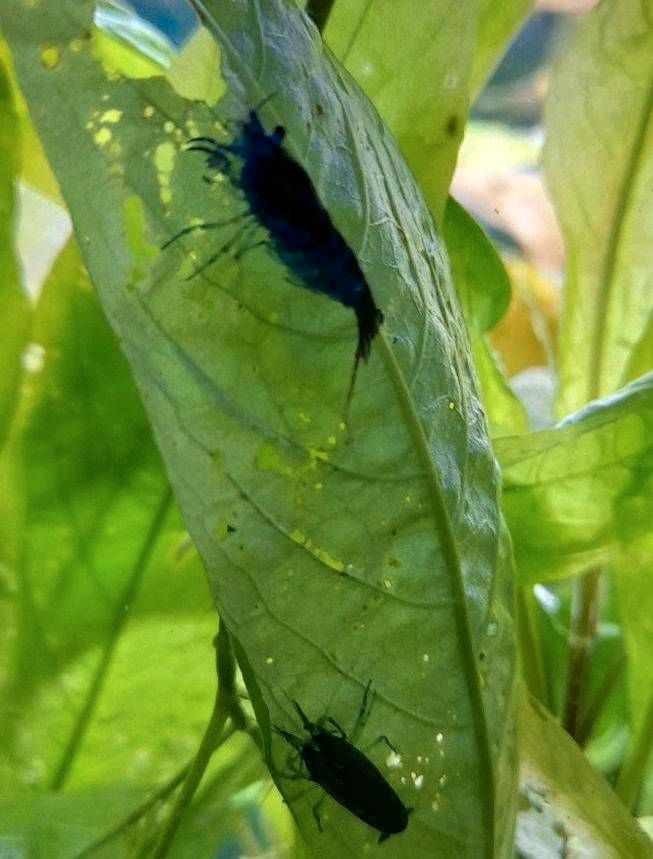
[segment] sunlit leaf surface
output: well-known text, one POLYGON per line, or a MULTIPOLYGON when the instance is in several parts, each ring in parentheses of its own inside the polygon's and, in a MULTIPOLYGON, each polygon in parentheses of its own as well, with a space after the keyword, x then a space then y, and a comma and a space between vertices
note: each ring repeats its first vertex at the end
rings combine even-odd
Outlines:
POLYGON ((503 468, 504 481, 503 490, 504 509, 510 526, 519 573, 523 580, 540 581, 564 577, 610 560, 621 545, 642 539, 650 531, 653 509, 650 488, 653 477, 653 374, 649 374, 612 396, 596 402, 570 417, 557 428, 525 436, 496 440, 496 450, 503 468))
POLYGON ((545 173, 566 240, 567 278, 560 355, 559 409, 561 416, 579 408, 592 399, 609 394, 633 376, 627 369, 634 347, 645 334, 653 303, 650 272, 653 266, 653 208, 649 202, 653 177, 653 20, 648 4, 633 0, 605 0, 588 13, 569 44, 559 54, 546 109, 547 141, 544 152, 545 173))
POLYGON ((370 98, 397 139, 402 152, 417 179, 434 216, 441 219, 466 119, 469 102, 469 78, 476 42, 476 11, 474 3, 452 3, 439 0, 382 0, 372 3, 361 0, 346 2, 335 3, 325 31, 325 40, 370 98))
POLYGON ((628 686, 628 698, 633 735, 642 728, 642 721, 651 701, 650 697, 653 686, 653 666, 651 662, 651 647, 653 640, 653 596, 650 585, 650 572, 653 561, 653 537, 648 529, 642 531, 638 538, 620 544, 613 560, 615 586, 619 603, 619 616, 623 629, 624 641, 629 660, 627 676, 628 686))
MULTIPOLYGON (((215 625, 199 563, 166 488, 166 481, 134 385, 72 243, 63 251, 47 281, 34 316, 33 338, 17 423, 3 460, 2 564, 7 578, 6 625, 8 644, 2 650, 3 697, 11 704, 3 715, 2 750, 29 783, 39 787, 75 776, 87 780, 91 761, 83 759, 87 728, 79 728, 80 715, 92 695, 92 679, 105 653, 132 617, 157 617, 162 628, 168 630, 172 614, 178 621, 202 611, 204 639, 208 640, 215 625), (143 565, 139 559, 150 536, 153 540, 143 565), (73 736, 79 741, 72 758, 67 760, 73 736)), ((156 733, 165 750, 159 758, 151 746, 147 752, 155 767, 137 775, 157 777, 161 763, 170 765, 172 735, 156 733)), ((211 691, 208 700, 186 710, 185 732, 199 733, 211 702, 211 691)), ((136 717, 119 729, 131 734, 136 717)), ((164 670, 161 651, 151 657, 164 670)), ((130 746, 132 756, 139 758, 138 746, 130 746)))
POLYGON ((486 0, 479 3, 452 3, 447 0, 336 0, 324 32, 325 41, 366 92, 395 136, 436 220, 441 222, 470 102, 504 50, 508 39, 530 6, 530 0, 508 0, 499 4, 486 0))

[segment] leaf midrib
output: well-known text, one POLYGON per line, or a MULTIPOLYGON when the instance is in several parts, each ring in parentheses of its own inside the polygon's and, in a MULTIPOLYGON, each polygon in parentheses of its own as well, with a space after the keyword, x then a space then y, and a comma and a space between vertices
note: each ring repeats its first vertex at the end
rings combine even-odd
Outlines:
MULTIPOLYGON (((493 765, 490 753, 490 744, 469 617, 466 606, 466 598, 459 555, 440 479, 432 461, 430 449, 422 424, 414 409, 411 395, 403 373, 389 344, 382 328, 377 337, 378 348, 384 360, 389 376, 395 387, 398 401, 417 454, 421 462, 440 539, 445 568, 450 572, 453 594, 454 612, 458 633, 458 639, 465 667, 465 674, 470 700, 482 782, 486 785, 494 785, 493 765)), ((488 857, 493 855, 494 829, 494 814, 493 787, 481 791, 483 813, 485 818, 485 829, 489 837, 485 844, 488 857)))

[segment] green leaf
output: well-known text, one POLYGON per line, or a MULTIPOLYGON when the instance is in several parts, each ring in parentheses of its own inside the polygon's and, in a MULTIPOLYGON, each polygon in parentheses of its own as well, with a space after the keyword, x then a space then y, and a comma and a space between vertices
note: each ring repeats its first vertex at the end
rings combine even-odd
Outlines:
MULTIPOLYGON (((216 681, 211 655, 215 618, 209 606, 202 570, 175 511, 170 510, 130 604, 123 599, 165 481, 134 387, 72 243, 61 255, 46 284, 35 315, 34 335, 37 345, 17 423, 0 465, 16 478, 2 500, 21 507, 20 488, 27 492, 15 525, 3 514, 2 525, 16 533, 1 541, 9 591, 3 594, 3 675, 8 676, 1 696, 12 704, 3 715, 2 758, 11 764, 0 801, 0 832, 8 845, 25 844, 26 855, 73 857, 117 823, 193 754, 210 709, 216 681), (55 796, 42 789, 57 777, 65 760, 66 795, 55 796), (108 647, 111 659, 98 696, 94 701, 93 682, 108 647), (116 612, 129 621, 124 631, 115 627, 116 612), (84 723, 79 718, 91 701, 91 719, 84 723), (21 782, 33 789, 22 794, 21 782)), ((212 829, 204 832, 205 856, 229 832, 243 831, 245 808, 227 799, 263 775, 258 751, 244 738, 237 773, 233 771, 234 750, 216 755, 208 778, 213 786, 212 829)), ((133 840, 142 830, 130 826, 104 856, 133 855, 133 840)), ((187 825, 199 830, 192 807, 187 825)))
MULTIPOLYGON (((211 612, 146 615, 140 609, 125 627, 113 653, 112 661, 90 723, 80 743, 66 780, 66 789, 72 790, 94 784, 107 784, 119 778, 145 785, 164 781, 192 758, 211 710, 216 684, 215 670, 211 660, 211 639, 215 631, 215 620, 211 612)), ((103 643, 66 663, 64 671, 51 673, 21 715, 20 733, 14 749, 21 774, 40 772, 48 775, 55 772, 65 752, 73 720, 87 695, 103 643)))
MULTIPOLYGON (((179 148, 191 134, 213 132, 206 106, 186 103, 163 81, 109 80, 91 52, 67 49, 89 23, 93 4, 68 1, 54 11, 11 1, 0 10, 25 93, 40 120, 40 131, 72 214, 84 258, 137 379, 185 517, 206 564, 217 605, 249 662, 248 678, 261 722, 299 730, 289 698, 298 700, 313 719, 328 714, 349 728, 356 719, 364 686, 371 678, 376 694, 363 742, 385 732, 400 750, 401 768, 385 768, 382 752, 369 752, 413 813, 397 847, 422 857, 445 851, 472 856, 511 856, 514 814, 513 665, 509 551, 497 502, 496 473, 475 388, 467 340, 440 243, 421 197, 393 142, 353 81, 330 59, 296 5, 279 2, 212 3, 206 19, 220 49, 229 98, 221 105, 221 120, 242 120, 249 107, 276 93, 260 112, 265 125, 284 124, 290 149, 300 158, 337 225, 356 252, 386 321, 355 387, 348 433, 341 422, 355 342, 354 318, 349 310, 286 281, 284 271, 265 250, 245 257, 240 265, 223 253, 202 279, 186 277, 232 234, 227 230, 190 237, 162 254, 156 248, 194 218, 215 220, 243 208, 226 182, 209 189, 201 180, 203 166, 179 148), (61 51, 58 65, 48 68, 37 60, 45 37, 61 51), (70 129, 75 129, 76 158, 69 158, 70 129)), ((311 814, 316 792, 279 778, 306 839, 326 857, 378 851, 376 833, 332 801, 325 805, 321 835, 311 814)), ((272 736, 272 760, 281 769, 290 750, 277 735, 272 736)))
MULTIPOLYGON (((653 668, 650 657, 653 640, 653 598, 650 585, 650 572, 653 559, 653 542, 649 527, 636 538, 620 543, 613 558, 614 581, 619 604, 619 616, 623 629, 625 646, 628 657, 628 670, 627 674, 630 712, 633 728, 636 732, 641 726, 653 686, 653 668)), ((643 475, 642 496, 646 492, 650 495, 651 474, 647 478, 643 475)), ((632 508, 629 504, 624 512, 625 516, 630 514, 632 508)), ((644 501, 641 501, 641 512, 644 512, 644 501)))
MULTIPOLYGON (((137 844, 156 830, 156 813, 163 803, 155 804, 139 823, 125 824, 125 818, 163 786, 192 758, 211 707, 216 679, 210 653, 215 621, 212 613, 191 615, 134 617, 121 637, 93 721, 80 747, 64 794, 55 795, 42 789, 22 792, 18 783, 0 797, 0 830, 5 838, 22 838, 30 849, 44 857, 76 857, 81 850, 120 827, 100 856, 135 856, 137 844), (94 800, 101 805, 90 814, 87 805, 94 800)), ((271 785, 263 780, 264 768, 258 751, 249 738, 240 735, 215 752, 203 788, 190 810, 179 836, 179 856, 212 856, 216 848, 236 834, 252 839, 249 825, 269 833, 261 849, 277 845, 284 834, 283 811, 269 802, 264 813, 257 807, 271 785), (250 799, 237 793, 259 787, 250 799)), ((96 655, 93 649, 42 684, 30 707, 23 710, 19 738, 13 755, 21 760, 16 770, 23 781, 33 782, 40 772, 53 769, 62 753, 61 745, 69 730, 70 710, 77 702, 77 690, 88 688, 96 655)))
POLYGON ((204 28, 198 28, 184 44, 182 50, 174 57, 166 76, 175 90, 185 98, 203 100, 212 105, 224 95, 226 88, 220 74, 219 47, 204 28))
POLYGON ((182 615, 209 606, 201 568, 176 511, 170 505, 166 483, 145 416, 123 358, 103 315, 72 243, 61 254, 46 283, 35 314, 31 367, 14 434, 3 459, 2 563, 7 577, 6 628, 13 631, 3 651, 3 692, 12 703, 3 732, 3 745, 22 772, 33 772, 38 783, 65 780, 88 727, 84 708, 94 707, 93 677, 106 658, 109 662, 123 623, 134 612, 182 615), (47 706, 46 688, 66 691, 66 705, 47 706), (71 688, 63 680, 73 660, 86 660, 71 688), (17 744, 26 723, 34 722, 28 743, 17 744), (58 744, 51 742, 56 716, 58 744), (45 734, 36 742, 40 725, 45 734), (149 539, 153 541, 144 555, 143 550, 149 539))
MULTIPOLYGON (((89 858, 110 859, 135 857, 150 840, 150 833, 155 830, 156 818, 173 798, 169 787, 176 781, 166 776, 149 785, 135 777, 133 765, 130 772, 107 769, 108 781, 88 783, 59 793, 28 791, 3 774, 0 809, 0 849, 5 848, 7 856, 37 856, 41 859, 77 859, 87 848, 89 858), (131 820, 140 808, 143 814, 131 820)), ((240 848, 240 852, 255 849, 286 855, 288 851, 287 812, 271 791, 269 781, 262 779, 264 767, 256 749, 247 736, 234 737, 214 754, 202 790, 189 810, 170 855, 174 859, 208 859, 221 850, 240 848)), ((121 734, 110 724, 105 733, 110 742, 99 757, 109 760, 105 750, 113 747, 117 737, 121 748, 134 738, 121 734)), ((151 735, 143 746, 133 746, 133 756, 142 763, 154 760, 151 735)), ((174 733, 177 723, 173 719, 159 741, 161 747, 174 733)), ((141 693, 150 696, 146 687, 153 675, 149 671, 143 675, 141 693)), ((139 713, 136 720, 143 728, 155 726, 139 713)), ((163 650, 161 668, 173 668, 163 650)), ((192 684, 183 679, 181 694, 193 689, 192 684)), ((180 676, 169 675, 168 684, 171 688, 180 676)), ((189 656, 182 649, 180 658, 189 656)), ((189 722, 182 720, 187 731, 189 722)))
POLYGON ((301 857, 300 844, 289 850, 295 839, 294 824, 286 806, 268 778, 263 778, 264 765, 257 750, 248 737, 239 737, 229 742, 237 745, 235 749, 226 748, 218 753, 218 762, 213 758, 202 788, 179 829, 171 854, 176 859, 195 859, 199 856, 215 857, 216 844, 220 844, 225 853, 237 846, 241 855, 260 855, 301 857))
POLYGON ((653 377, 651 373, 611 396, 598 401, 570 417, 555 429, 520 437, 498 439, 495 446, 504 474, 503 494, 504 510, 510 527, 519 574, 523 581, 542 581, 569 576, 612 560, 620 544, 630 544, 648 534, 653 515, 650 487, 653 480, 653 377))
MULTIPOLYGON (((137 517, 140 523, 131 538, 138 546, 153 505, 166 486, 152 444, 148 442, 148 427, 124 361, 107 326, 74 246, 70 244, 60 256, 42 292, 33 326, 34 352, 33 370, 23 407, 21 447, 27 510, 24 556, 19 573, 23 598, 24 629, 17 647, 22 653, 17 662, 36 659, 45 672, 52 656, 43 639, 53 638, 62 660, 96 640, 112 608, 99 596, 121 586, 119 573, 126 575, 136 546, 116 545, 115 523, 137 517), (70 630, 69 617, 78 617, 87 630, 70 630), (43 637, 44 622, 50 633, 43 637)), ((40 672, 33 664, 22 683, 38 682, 40 672)))
MULTIPOLYGON (((43 793, 35 794, 3 780, 3 791, 0 798, 0 850, 3 856, 19 859, 37 856, 41 859, 74 859, 95 834, 100 833, 112 816, 124 815, 142 797, 142 790, 130 783, 117 781, 110 786, 96 785, 64 794, 43 793)), ((135 854, 125 845, 109 854, 99 854, 98 859, 127 859, 135 854)))
POLYGON ((343 0, 334 4, 324 32, 325 41, 366 92, 395 136, 436 220, 441 223, 471 98, 476 95, 505 50, 508 41, 532 5, 532 0, 506 0, 500 4, 487 0, 456 5, 444 0, 343 0))
POLYGON ((14 108, 10 81, 0 58, 0 151, 4 154, 0 160, 0 303, 3 315, 3 334, 0 340, 0 449, 4 443, 14 414, 18 390, 22 375, 21 358, 29 337, 30 321, 30 310, 27 297, 23 290, 14 249, 15 182, 19 168, 20 139, 19 124, 14 108))
MULTIPOLYGON (((6 66, 5 71, 9 78, 12 99, 14 103, 14 110, 18 118, 20 126, 18 134, 20 141, 20 147, 17 140, 10 147, 15 159, 18 156, 21 179, 30 186, 57 203, 61 203, 58 187, 46 159, 39 139, 28 116, 27 107, 16 83, 12 65, 10 53, 5 41, 0 37, 0 61, 6 66), (21 152, 21 157, 15 154, 21 152)), ((4 128, 12 129, 12 124, 8 121, 4 128)))
POLYGON ((504 0, 499 4, 491 0, 479 0, 479 15, 477 44, 471 73, 470 90, 473 96, 477 95, 504 53, 509 42, 534 5, 534 0, 504 0))
POLYGON ((520 707, 519 727, 520 745, 520 791, 522 803, 518 820, 517 845, 519 855, 525 859, 562 855, 581 855, 635 859, 653 856, 653 845, 601 776, 589 763, 580 749, 553 718, 541 707, 523 698, 520 707))
MULTIPOLYGON (((650 527, 635 537, 619 543, 612 559, 612 569, 625 650, 628 659, 626 674, 630 743, 619 777, 617 790, 630 807, 636 808, 646 772, 650 772, 651 738, 653 731, 653 674, 650 657, 653 646, 653 597, 651 593, 650 578, 653 560, 653 538, 650 527)), ((642 474, 642 494, 650 495, 652 481, 650 475, 642 474)), ((623 517, 629 517, 633 505, 626 505, 623 517)), ((644 502, 636 513, 644 513, 644 502)))
POLYGON ((436 220, 441 222, 469 106, 470 76, 476 43, 477 14, 476 3, 452 3, 441 0, 377 0, 373 3, 362 0, 348 1, 334 4, 324 35, 325 41, 365 91, 394 135, 436 220))
POLYGON ((626 373, 625 381, 631 381, 648 372, 653 366, 653 307, 646 325, 640 338, 633 348, 630 357, 626 373))
POLYGON ((443 232, 451 264, 453 277, 471 337, 473 357, 493 438, 526 431, 527 421, 523 408, 509 387, 505 377, 485 338, 485 334, 494 327, 506 311, 511 295, 510 281, 499 255, 479 225, 451 196, 446 205, 443 232))
POLYGON ((592 399, 611 393, 625 383, 632 351, 644 333, 653 305, 649 274, 653 265, 653 209, 650 205, 650 189, 653 178, 653 64, 653 20, 640 0, 605 0, 588 13, 571 41, 558 56, 546 109, 547 142, 544 153, 545 172, 566 241, 567 277, 560 355, 559 413, 564 414, 579 408, 592 399))
POLYGON ((510 302, 511 288, 509 277, 498 253, 480 226, 463 207, 450 197, 447 202, 444 225, 444 236, 456 282, 456 287, 468 327, 475 334, 489 332, 504 315, 510 302))

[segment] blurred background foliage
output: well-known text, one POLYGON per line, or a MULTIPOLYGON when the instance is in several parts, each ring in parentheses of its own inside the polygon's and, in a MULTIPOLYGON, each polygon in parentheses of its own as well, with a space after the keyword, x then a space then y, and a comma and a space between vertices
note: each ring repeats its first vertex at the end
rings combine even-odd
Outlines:
MULTIPOLYGON (((565 725, 639 818, 653 815, 653 775, 647 761, 653 727, 652 600, 646 578, 653 558, 650 534, 652 383, 646 378, 554 427, 557 420, 651 371, 651 300, 632 287, 648 253, 628 225, 618 227, 623 253, 607 262, 622 291, 609 301, 636 304, 631 319, 605 302, 597 319, 584 315, 593 293, 583 296, 582 240, 561 183, 599 185, 610 199, 609 161, 627 161, 629 124, 644 112, 640 104, 603 119, 621 129, 615 149, 602 161, 570 113, 592 81, 592 0, 548 0, 481 5, 473 21, 462 11, 431 31, 421 3, 400 5, 335 0, 323 38, 363 86, 400 142, 447 242, 505 484, 505 508, 513 536, 521 582, 519 598, 523 668, 531 692, 565 725), (605 351, 628 330, 630 339, 618 360, 607 350, 602 364, 620 363, 612 376, 582 390, 573 373, 586 339, 604 334, 605 351), (447 77, 459 40, 476 41, 465 62, 447 77), (447 100, 443 116, 429 110, 430 92, 437 87, 441 105, 443 82, 447 100), (565 281, 567 308, 578 309, 560 337, 565 281), (576 649, 579 619, 590 639, 576 649), (547 187, 541 163, 547 132, 547 187), (566 266, 563 228, 574 259, 566 266), (577 576, 590 570, 589 584, 578 589, 577 576), (427 38, 431 51, 417 51, 418 38, 427 38)), ((210 644, 216 621, 203 571, 171 493, 133 382, 80 261, 64 206, 14 80, 8 50, 0 49, 0 285, 8 335, 0 346, 0 532, 0 681, 3 689, 0 832, 27 834, 36 856, 73 856, 92 840, 116 833, 95 855, 134 856, 196 748, 210 711, 215 682, 210 644)), ((235 734, 216 754, 171 855, 219 857, 296 855, 292 824, 249 737, 235 734)), ((180 0, 105 1, 98 6, 93 45, 106 64, 135 76, 186 74, 194 61, 200 70, 210 48, 182 51, 196 33, 195 14, 180 0)), ((564 838, 530 802, 521 815, 518 846, 523 856, 563 855, 564 838)), ((645 119, 632 184, 652 174, 651 134, 645 119)), ((584 238, 588 255, 598 257, 606 226, 597 220, 584 238)), ((599 16, 620 16, 625 31, 633 3, 604 1, 599 16)), ((0 839, 1 855, 21 856, 18 834, 0 839)), ((609 68, 593 109, 600 113, 610 92, 609 68)), ((619 32, 605 60, 618 62, 619 32)), ((58 59, 44 51, 44 64, 58 59)))

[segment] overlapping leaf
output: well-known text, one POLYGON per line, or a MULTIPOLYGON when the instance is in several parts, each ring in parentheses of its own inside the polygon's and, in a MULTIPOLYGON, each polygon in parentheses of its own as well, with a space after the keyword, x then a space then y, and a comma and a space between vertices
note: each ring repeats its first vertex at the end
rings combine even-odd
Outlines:
POLYGON ((523 699, 520 706, 519 728, 521 749, 520 788, 523 804, 519 817, 517 847, 520 858, 531 859, 546 856, 580 855, 636 859, 653 856, 653 844, 628 813, 600 774, 594 770, 583 754, 559 725, 544 709, 523 699))
POLYGON ((335 4, 325 31, 325 40, 372 100, 396 138, 403 154, 417 178, 434 216, 441 220, 469 106, 469 79, 476 46, 477 28, 476 3, 450 3, 437 0, 382 0, 373 4, 340 2, 335 4))
POLYGON ((324 34, 326 42, 366 92, 397 139, 401 150, 416 178, 435 218, 441 221, 470 103, 505 48, 508 39, 530 6, 530 0, 509 0, 498 5, 487 0, 453 4, 447 0, 376 0, 372 3, 361 0, 340 0, 334 4, 324 34))
POLYGON ((510 281, 499 256, 482 230, 473 219, 453 198, 449 198, 445 211, 444 234, 455 283, 470 334, 474 359, 492 436, 497 437, 526 431, 527 421, 523 408, 509 387, 485 338, 486 333, 498 322, 507 308, 511 293, 510 281))
MULTIPOLYGON (((559 412, 563 415, 582 407, 590 400, 612 393, 634 375, 628 370, 634 348, 644 338, 653 303, 650 276, 653 261, 653 246, 650 240, 653 218, 649 192, 653 178, 653 20, 647 5, 635 0, 607 0, 593 8, 557 60, 546 111, 547 139, 544 155, 546 175, 566 241, 567 276, 560 356, 559 412)), ((639 366, 638 373, 652 369, 639 366)))
MULTIPOLYGON (((473 856, 511 854, 514 764, 512 753, 510 568, 496 496, 495 471, 473 382, 467 342, 430 217, 395 147, 355 85, 331 60, 294 5, 240 0, 235 4, 209 3, 204 18, 220 47, 229 97, 220 105, 222 120, 238 121, 250 106, 275 93, 262 112, 265 124, 283 122, 292 151, 307 169, 339 228, 354 248, 387 320, 355 390, 348 432, 341 421, 355 339, 353 318, 348 310, 290 284, 265 250, 255 251, 239 265, 221 255, 204 278, 184 279, 231 235, 223 230, 186 240, 184 246, 160 255, 156 247, 195 217, 229 216, 243 206, 228 186, 204 187, 201 164, 179 151, 187 135, 214 132, 210 111, 182 100, 164 82, 109 79, 90 51, 69 49, 89 25, 90 4, 65 3, 55 12, 7 4, 1 16, 16 55, 19 73, 74 219, 86 262, 136 376, 189 527, 203 555, 220 609, 249 662, 248 676, 262 719, 298 730, 287 696, 296 698, 315 719, 326 712, 347 727, 354 721, 365 683, 371 678, 377 692, 366 734, 388 733, 401 751, 401 767, 386 775, 413 812, 407 833, 382 847, 386 855, 432 855, 434 850, 473 856), (72 164, 61 129, 77 129, 78 155, 72 164), (45 42, 59 53, 56 65, 38 62, 45 42)), ((375 850, 375 834, 333 803, 323 812, 325 834, 315 830, 310 794, 291 803, 305 835, 326 856, 360 855, 361 848, 375 850)), ((278 739, 271 753, 280 766, 288 750, 278 739)))
POLYGON ((491 0, 479 0, 479 16, 477 44, 471 73, 470 86, 472 96, 477 95, 482 86, 499 61, 505 50, 508 42, 534 4, 532 0, 509 0, 498 5, 491 0))
MULTIPOLYGON (((123 360, 93 293, 74 246, 70 245, 59 258, 46 284, 35 315, 29 375, 20 409, 20 424, 2 461, 5 478, 2 560, 9 582, 6 606, 11 641, 3 651, 3 698, 11 705, 3 723, 3 751, 21 772, 33 771, 30 781, 42 785, 54 780, 92 686, 92 678, 101 656, 135 607, 151 614, 186 614, 209 607, 199 563, 188 545, 184 548, 184 529, 168 497, 165 478, 140 404, 123 360), (145 566, 139 562, 149 532, 153 542, 145 566), (166 572, 165 583, 152 587, 151 582, 161 570, 166 572), (140 592, 144 576, 149 586, 140 592)), ((207 715, 200 707, 200 720, 207 715)))
POLYGON ((649 532, 653 514, 650 489, 653 478, 653 453, 651 427, 653 420, 653 374, 649 374, 611 397, 597 401, 568 419, 555 429, 526 436, 496 440, 496 448, 504 473, 504 509, 511 529, 518 569, 523 580, 540 581, 568 576, 613 559, 621 546, 642 539, 649 532))

